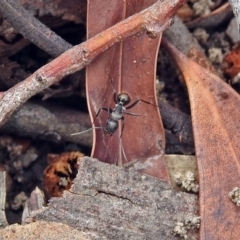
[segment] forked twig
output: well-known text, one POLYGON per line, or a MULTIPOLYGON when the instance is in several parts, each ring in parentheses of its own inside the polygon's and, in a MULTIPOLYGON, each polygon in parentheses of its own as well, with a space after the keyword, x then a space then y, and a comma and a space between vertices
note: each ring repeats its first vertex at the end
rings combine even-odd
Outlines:
POLYGON ((148 8, 132 16, 95 36, 87 41, 72 48, 61 55, 48 64, 39 69, 26 79, 2 94, 0 102, 0 126, 6 122, 9 116, 31 97, 40 92, 44 89, 56 83, 64 77, 82 69, 88 65, 93 59, 115 44, 122 41, 128 37, 144 30, 148 32, 153 36, 157 34, 161 34, 172 22, 172 19, 176 12, 187 0, 176 0, 168 1, 158 0, 157 2, 148 8))

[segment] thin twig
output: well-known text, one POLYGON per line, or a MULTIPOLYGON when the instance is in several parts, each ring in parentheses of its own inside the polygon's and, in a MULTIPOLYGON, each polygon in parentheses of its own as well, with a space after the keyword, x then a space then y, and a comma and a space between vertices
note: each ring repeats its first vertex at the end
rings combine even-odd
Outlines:
POLYGON ((134 15, 97 35, 85 42, 70 49, 48 64, 39 69, 29 77, 4 93, 2 95, 0 102, 0 125, 4 124, 7 120, 9 116, 31 97, 53 84, 57 83, 61 79, 66 76, 82 69, 88 65, 93 59, 115 44, 141 31, 145 30, 149 32, 153 35, 160 34, 172 23, 172 19, 176 12, 187 0, 164 1, 158 0, 155 4, 137 14, 134 15))
POLYGON ((35 102, 27 102, 22 106, 20 110, 13 114, 4 126, 2 126, 0 130, 0 134, 12 134, 20 136, 25 137, 36 139, 46 140, 52 142, 57 142, 64 141, 77 143, 86 146, 91 147, 92 143, 92 134, 90 130, 88 133, 82 135, 72 136, 71 133, 81 132, 91 127, 91 123, 88 114, 78 111, 72 110, 67 108, 59 107, 53 104, 46 104, 35 102))
POLYGON ((16 29, 26 38, 32 41, 36 45, 50 54, 55 57, 57 57, 68 49, 72 47, 72 46, 60 37, 53 32, 43 24, 35 18, 27 11, 15 0, 1 0, 0 8, 0 12, 5 19, 10 22, 12 26, 16 29), (56 40, 59 44, 57 45, 55 44, 56 40))

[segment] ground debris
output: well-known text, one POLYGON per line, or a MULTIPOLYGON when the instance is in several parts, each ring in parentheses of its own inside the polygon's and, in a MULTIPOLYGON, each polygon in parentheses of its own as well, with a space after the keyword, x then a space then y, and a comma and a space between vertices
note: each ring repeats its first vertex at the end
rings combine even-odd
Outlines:
POLYGON ((236 187, 235 186, 231 192, 230 191, 228 195, 229 197, 232 201, 234 203, 239 207, 240 205, 240 188, 236 187))
POLYGON ((195 193, 197 193, 199 190, 199 185, 196 180, 193 172, 189 171, 188 171, 183 174, 179 172, 176 173, 174 177, 177 184, 187 191, 191 191, 195 193))
MULTIPOLYGON (((49 207, 38 211, 29 218, 27 222, 37 221, 38 220, 60 222, 81 231, 96 233, 99 240, 103 237, 110 239, 160 239, 164 240, 179 239, 179 237, 171 234, 176 222, 184 221, 186 214, 196 214, 198 210, 197 197, 191 194, 173 191, 167 183, 149 176, 140 174, 135 171, 130 169, 122 168, 100 162, 95 159, 85 157, 81 160, 78 174, 70 191, 65 191, 63 197, 57 198, 52 198, 49 207)), ((192 235, 197 237, 197 231, 192 235)))
POLYGON ((177 222, 175 228, 174 226, 173 234, 177 236, 179 236, 184 239, 189 239, 189 236, 187 235, 191 235, 189 233, 190 230, 199 229, 200 227, 200 218, 201 217, 190 214, 186 216, 184 222, 177 222))

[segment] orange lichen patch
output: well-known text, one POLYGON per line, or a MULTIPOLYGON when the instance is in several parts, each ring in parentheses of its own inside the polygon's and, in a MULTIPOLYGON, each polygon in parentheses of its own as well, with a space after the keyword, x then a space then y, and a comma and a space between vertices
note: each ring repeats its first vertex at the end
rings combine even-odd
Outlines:
POLYGON ((223 65, 223 69, 224 73, 231 77, 233 77, 237 75, 240 71, 240 49, 238 48, 236 49, 234 49, 229 53, 225 56, 223 65))
POLYGON ((60 155, 53 154, 49 154, 48 156, 48 160, 49 164, 44 171, 44 175, 42 185, 47 195, 47 197, 58 197, 62 195, 63 191, 69 189, 73 180, 76 176, 78 167, 78 164, 80 160, 80 158, 84 156, 81 152, 67 152, 60 155))

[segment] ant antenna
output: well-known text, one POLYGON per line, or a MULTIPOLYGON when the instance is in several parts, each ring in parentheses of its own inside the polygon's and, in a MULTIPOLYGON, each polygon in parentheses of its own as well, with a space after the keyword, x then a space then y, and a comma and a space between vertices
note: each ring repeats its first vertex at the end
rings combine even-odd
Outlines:
POLYGON ((90 128, 86 130, 79 132, 70 134, 72 135, 70 136, 80 135, 85 133, 91 130, 96 129, 104 129, 104 127, 93 127, 95 128, 90 128))

